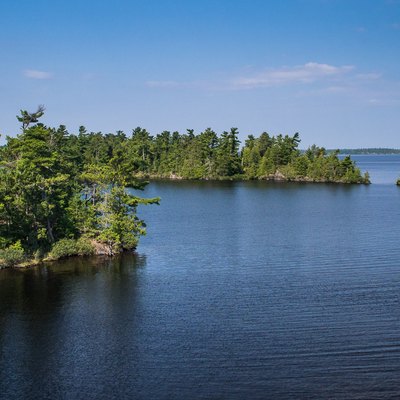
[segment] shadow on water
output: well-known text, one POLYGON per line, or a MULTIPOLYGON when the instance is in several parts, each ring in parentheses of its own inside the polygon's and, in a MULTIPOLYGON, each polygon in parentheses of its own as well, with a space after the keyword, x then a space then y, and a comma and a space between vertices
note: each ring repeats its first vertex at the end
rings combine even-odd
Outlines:
POLYGON ((146 256, 137 254, 123 254, 113 258, 105 257, 76 257, 51 262, 35 267, 24 269, 8 269, 0 271, 0 316, 12 309, 16 312, 34 312, 40 310, 44 307, 52 307, 62 302, 64 297, 63 286, 68 286, 69 282, 75 278, 80 280, 84 277, 89 278, 100 274, 108 277, 109 281, 117 281, 125 276, 134 276, 138 269, 146 266, 146 256))
MULTIPOLYGON (((94 366, 105 362, 105 357, 111 355, 115 349, 109 347, 110 343, 125 343, 129 338, 124 336, 124 330, 119 330, 121 315, 124 315, 126 323, 130 324, 135 318, 137 300, 136 291, 141 271, 146 265, 146 256, 134 254, 125 254, 112 258, 102 257, 72 258, 28 269, 0 271, 0 398, 61 398, 63 393, 74 393, 73 389, 65 387, 66 382, 79 382, 79 376, 83 376, 94 366), (110 341, 106 338, 120 336, 120 341, 110 341), (126 315, 131 315, 133 320, 127 321, 126 315)), ((77 392, 70 398, 79 398, 77 392)))

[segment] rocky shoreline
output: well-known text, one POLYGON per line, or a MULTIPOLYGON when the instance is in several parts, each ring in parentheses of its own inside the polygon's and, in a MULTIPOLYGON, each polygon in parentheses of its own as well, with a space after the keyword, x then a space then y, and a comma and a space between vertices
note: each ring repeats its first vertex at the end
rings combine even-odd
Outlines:
MULTIPOLYGON (((347 182, 343 180, 315 179, 306 176, 290 178, 284 175, 281 171, 277 170, 274 174, 270 174, 262 177, 254 178, 250 178, 243 175, 238 175, 227 177, 217 177, 195 178, 188 178, 180 176, 174 173, 167 175, 159 174, 161 175, 151 174, 136 174, 134 178, 142 180, 153 180, 189 181, 250 181, 252 180, 274 182, 286 182, 309 183, 326 183, 349 184, 372 184, 368 178, 358 182, 347 182)), ((400 179, 397 184, 400 185, 400 179)))
MULTIPOLYGON (((59 260, 68 258, 77 257, 112 257, 121 254, 127 250, 120 249, 120 251, 116 251, 112 246, 105 243, 99 242, 95 240, 89 240, 93 250, 89 253, 83 254, 70 254, 57 257, 52 256, 51 253, 40 259, 32 258, 27 258, 22 261, 16 263, 12 265, 4 264, 4 260, 0 259, 0 270, 9 268, 20 269, 34 267, 59 260)), ((134 251, 135 249, 130 250, 134 251)))

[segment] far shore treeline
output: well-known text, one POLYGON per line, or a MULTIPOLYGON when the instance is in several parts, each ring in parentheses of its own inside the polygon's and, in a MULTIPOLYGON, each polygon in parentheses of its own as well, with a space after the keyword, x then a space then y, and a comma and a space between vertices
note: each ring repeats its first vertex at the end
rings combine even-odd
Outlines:
POLYGON ((362 175, 349 156, 339 160, 337 151, 328 154, 325 149, 314 145, 302 153, 298 148, 300 141, 299 134, 271 136, 264 131, 258 138, 250 134, 241 149, 237 129, 233 128, 219 135, 209 128, 196 135, 192 129, 184 133, 164 131, 154 136, 139 126, 128 135, 121 131, 114 133, 88 132, 82 125, 76 134, 70 134, 63 124, 57 128, 47 127, 37 121, 43 114, 44 109, 40 107, 36 113, 21 112, 22 133, 15 138, 7 137, 7 144, 0 148, 0 267, 47 259, 54 259, 71 255, 100 254, 114 254, 135 248, 140 235, 145 234, 145 223, 136 216, 136 209, 139 204, 157 203, 159 199, 144 199, 131 194, 127 188, 142 189, 146 184, 143 179, 161 178, 178 179, 256 179, 311 182, 369 183, 368 174, 362 175))
MULTIPOLYGON (((344 155, 349 155, 347 154, 356 155, 391 155, 400 154, 400 149, 390 148, 360 148, 348 149, 344 148, 339 150, 339 154, 344 155)), ((335 151, 337 150, 327 150, 329 154, 329 152, 335 151)))

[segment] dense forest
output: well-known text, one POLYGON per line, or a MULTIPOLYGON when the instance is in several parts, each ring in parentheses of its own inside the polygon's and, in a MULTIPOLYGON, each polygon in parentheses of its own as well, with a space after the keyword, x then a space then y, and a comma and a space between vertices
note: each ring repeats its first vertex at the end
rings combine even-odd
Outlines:
MULTIPOLYGON (((132 195, 127 188, 141 189, 145 186, 145 182, 136 181, 121 162, 121 150, 115 143, 115 148, 106 159, 100 159, 100 154, 94 141, 91 148, 82 147, 85 135, 77 136, 70 135, 62 125, 57 129, 49 128, 41 124, 35 124, 43 112, 39 109, 36 113, 30 114, 24 111, 19 119, 23 125, 23 132, 17 138, 7 138, 7 144, 0 149, 0 267, 29 264, 46 259, 56 259, 67 256, 76 255, 105 254, 110 255, 135 248, 141 235, 145 234, 145 223, 136 216, 137 205, 157 203, 159 199, 146 199, 132 195)), ((117 134, 114 142, 118 142, 117 134)))
POLYGON ((298 133, 292 136, 284 135, 271 136, 264 132, 257 138, 250 134, 246 140, 244 147, 240 148, 239 133, 236 128, 225 131, 219 136, 209 128, 198 134, 188 129, 186 133, 164 131, 154 136, 144 129, 139 127, 133 130, 129 136, 121 131, 115 133, 87 132, 83 126, 76 135, 68 133, 64 125, 54 131, 63 137, 63 148, 71 154, 75 168, 84 169, 88 166, 108 166, 126 179, 137 178, 209 179, 255 179, 355 183, 369 183, 368 176, 363 176, 349 156, 341 160, 337 157, 338 151, 328 154, 324 148, 312 146, 305 152, 301 152, 298 148, 300 141, 298 133))
POLYGON ((15 137, 8 137, 6 145, 0 148, 0 265, 10 265, 23 262, 27 258, 39 260, 74 255, 95 254, 113 254, 136 247, 139 236, 145 234, 145 223, 136 216, 136 209, 139 204, 157 203, 159 199, 145 199, 132 195, 128 188, 141 189, 145 186, 144 178, 207 179, 255 179, 299 181, 355 183, 369 183, 368 175, 363 176, 350 157, 339 160, 337 151, 327 154, 324 148, 313 146, 301 153, 298 148, 300 141, 298 134, 270 136, 266 131, 257 138, 250 134, 241 149, 236 127, 219 135, 209 128, 196 135, 192 129, 183 134, 166 131, 153 136, 144 129, 137 127, 128 137, 122 130, 115 133, 87 132, 83 125, 76 134, 70 134, 63 124, 57 128, 50 128, 38 122, 43 113, 43 107, 35 113, 21 112, 22 133, 15 137))

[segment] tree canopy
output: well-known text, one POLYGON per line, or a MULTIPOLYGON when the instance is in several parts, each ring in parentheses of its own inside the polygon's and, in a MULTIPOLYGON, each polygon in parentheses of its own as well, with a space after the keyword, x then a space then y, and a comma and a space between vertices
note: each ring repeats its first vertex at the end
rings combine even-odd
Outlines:
POLYGON ((129 188, 142 189, 146 183, 137 181, 131 175, 127 175, 124 165, 123 148, 119 147, 120 142, 113 137, 96 136, 98 147, 84 147, 85 137, 70 135, 64 126, 55 129, 36 122, 40 115, 36 112, 33 118, 22 111, 19 119, 23 124, 23 132, 15 138, 8 138, 7 145, 2 148, 0 154, 0 263, 7 264, 7 260, 11 257, 10 263, 16 254, 35 256, 39 259, 52 254, 54 247, 62 257, 62 244, 69 246, 66 255, 71 255, 71 243, 75 243, 75 253, 85 252, 91 253, 100 248, 103 253, 114 254, 124 250, 131 250, 135 248, 139 237, 145 233, 145 223, 136 214, 138 204, 158 203, 158 199, 144 199, 133 194, 129 188))

